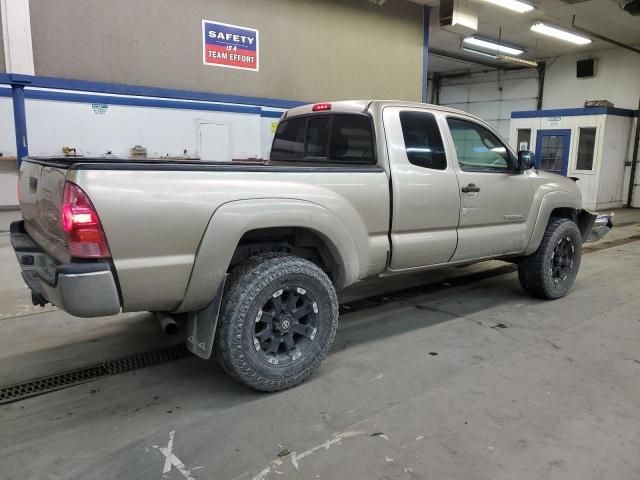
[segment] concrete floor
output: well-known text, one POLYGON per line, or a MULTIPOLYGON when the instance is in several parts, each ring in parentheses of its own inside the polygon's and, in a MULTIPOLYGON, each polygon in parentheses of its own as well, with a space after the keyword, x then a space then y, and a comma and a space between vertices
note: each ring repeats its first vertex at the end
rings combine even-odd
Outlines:
MULTIPOLYGON (((521 291, 515 274, 511 273, 344 315, 331 354, 309 381, 289 391, 268 395, 249 391, 225 376, 214 363, 192 358, 111 377, 0 407, 0 479, 332 479, 469 479, 478 480, 603 479, 638 480, 640 476, 640 312, 640 242, 630 242, 585 255, 576 284, 568 297, 550 303, 530 298, 521 291)), ((101 319, 76 319, 54 309, 44 311, 31 306, 5 233, 0 233, 0 386, 174 343, 176 338, 163 336, 149 314, 130 314, 101 319)), ((479 265, 362 284, 342 295, 343 301, 419 283, 446 282, 450 277, 497 267, 498 261, 479 265)), ((618 215, 619 226, 605 240, 609 242, 640 234, 640 211, 625 211, 618 215)))

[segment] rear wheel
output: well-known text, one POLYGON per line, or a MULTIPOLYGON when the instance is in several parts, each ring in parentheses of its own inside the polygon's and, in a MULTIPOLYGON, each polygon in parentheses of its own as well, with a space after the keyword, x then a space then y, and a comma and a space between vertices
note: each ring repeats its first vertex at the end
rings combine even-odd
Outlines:
POLYGON ((309 377, 328 353, 336 333, 338 317, 338 302, 334 287, 325 273, 316 265, 299 257, 283 254, 268 254, 254 257, 238 267, 232 272, 224 298, 215 344, 216 358, 225 371, 242 383, 254 389, 264 391, 278 391, 294 386, 309 377))
POLYGON ((522 286, 527 292, 537 297, 547 299, 555 299, 565 296, 573 284, 579 269, 582 251, 582 238, 577 225, 571 220, 560 218, 555 218, 550 221, 540 245, 535 253, 520 260, 518 266, 519 279, 522 286))

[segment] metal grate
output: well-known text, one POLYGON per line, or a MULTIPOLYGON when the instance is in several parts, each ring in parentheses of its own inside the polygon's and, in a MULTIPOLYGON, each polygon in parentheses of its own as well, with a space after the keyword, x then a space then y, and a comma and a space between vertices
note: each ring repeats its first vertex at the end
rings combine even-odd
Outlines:
POLYGON ((100 377, 119 374, 151 366, 183 359, 192 355, 186 348, 185 344, 181 344, 132 355, 113 360, 106 361, 101 363, 83 368, 36 379, 18 384, 0 388, 0 405, 10 403, 88 382, 100 377))

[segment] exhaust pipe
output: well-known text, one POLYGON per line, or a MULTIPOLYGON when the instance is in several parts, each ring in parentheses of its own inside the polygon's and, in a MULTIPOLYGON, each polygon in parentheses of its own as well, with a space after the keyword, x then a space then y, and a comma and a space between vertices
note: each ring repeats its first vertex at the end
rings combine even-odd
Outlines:
POLYGON ((179 329, 177 323, 169 313, 165 312, 154 312, 154 316, 155 315, 163 331, 164 332, 169 335, 173 335, 177 333, 179 329))

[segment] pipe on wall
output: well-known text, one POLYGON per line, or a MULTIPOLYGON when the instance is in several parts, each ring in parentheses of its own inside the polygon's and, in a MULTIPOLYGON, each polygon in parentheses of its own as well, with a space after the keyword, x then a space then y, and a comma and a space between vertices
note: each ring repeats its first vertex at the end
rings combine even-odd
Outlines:
POLYGON ((544 86, 546 70, 546 62, 542 61, 538 63, 537 71, 538 73, 538 87, 537 106, 537 110, 542 110, 544 90, 544 86))
POLYGON ((639 100, 636 120, 636 124, 634 146, 633 150, 631 167, 629 188, 628 193, 627 206, 632 207, 634 189, 635 185, 635 179, 637 167, 638 159, 638 154, 640 139, 640 95, 639 100))

